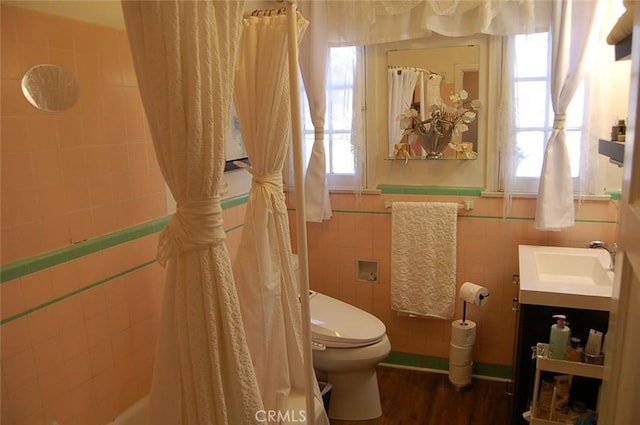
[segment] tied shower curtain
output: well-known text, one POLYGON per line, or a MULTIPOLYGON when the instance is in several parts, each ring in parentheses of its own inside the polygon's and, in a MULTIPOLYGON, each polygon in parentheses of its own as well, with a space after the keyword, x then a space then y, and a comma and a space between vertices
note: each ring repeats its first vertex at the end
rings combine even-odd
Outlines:
POLYGON ((244 1, 194 1, 162 0, 132 1, 126 0, 122 4, 139 86, 157 157, 165 180, 177 202, 177 211, 160 236, 158 261, 167 268, 163 310, 149 408, 149 423, 167 425, 257 424, 256 414, 263 407, 246 340, 223 229, 219 189, 225 162, 225 137, 229 120, 235 61, 242 20, 244 1))
POLYGON ((407 69, 393 69, 388 69, 389 127, 389 157, 393 157, 394 153, 394 144, 401 142, 403 130, 400 126, 400 122, 396 119, 405 109, 412 107, 414 91, 420 72, 407 69))
MULTIPOLYGON (((247 339, 265 409, 269 411, 287 411, 287 401, 292 394, 305 394, 305 368, 302 341, 302 326, 311 326, 302 322, 298 287, 292 263, 288 216, 283 189, 282 171, 287 154, 291 117, 287 45, 287 15, 258 17, 252 16, 245 19, 235 77, 235 100, 242 133, 251 166, 246 168, 253 176, 241 240, 233 267, 247 339)), ((316 424, 328 424, 317 383, 314 382, 316 424)), ((298 13, 298 32, 304 31, 308 22, 298 13)))
POLYGON ((567 109, 584 75, 585 53, 588 45, 593 39, 593 24, 600 7, 600 1, 561 0, 552 2, 552 23, 551 28, 552 50, 551 77, 551 100, 555 115, 552 133, 545 149, 535 219, 536 228, 542 230, 560 230, 574 225, 575 219, 574 215, 573 184, 569 156, 566 144, 565 126, 567 109))

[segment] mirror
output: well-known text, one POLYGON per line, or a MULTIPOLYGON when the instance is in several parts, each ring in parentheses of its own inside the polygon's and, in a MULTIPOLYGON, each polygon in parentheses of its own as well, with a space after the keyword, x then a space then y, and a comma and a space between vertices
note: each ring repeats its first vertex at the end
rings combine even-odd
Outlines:
POLYGON ((74 75, 64 68, 60 66, 51 64, 42 64, 31 67, 24 75, 21 83, 23 95, 32 105, 41 110, 51 112, 59 112, 64 111, 72 107, 78 98, 79 94, 79 90, 78 83, 74 75))
POLYGON ((476 159, 478 150, 478 122, 476 118, 480 104, 472 101, 479 98, 479 71, 480 49, 477 45, 466 46, 401 50, 395 50, 387 52, 389 103, 389 157, 399 159, 476 159), (456 125, 454 131, 448 126, 431 129, 427 124, 427 128, 432 134, 437 133, 437 143, 430 139, 429 144, 415 136, 407 137, 405 130, 412 122, 404 115, 409 108, 414 109, 409 111, 415 118, 413 122, 429 120, 434 112, 437 114, 457 110, 461 118, 461 126, 456 125), (451 95, 462 95, 457 98, 457 102, 451 99, 451 95), (441 100, 444 105, 439 108, 434 107, 441 100), (449 142, 453 142, 457 150, 452 149, 449 142))

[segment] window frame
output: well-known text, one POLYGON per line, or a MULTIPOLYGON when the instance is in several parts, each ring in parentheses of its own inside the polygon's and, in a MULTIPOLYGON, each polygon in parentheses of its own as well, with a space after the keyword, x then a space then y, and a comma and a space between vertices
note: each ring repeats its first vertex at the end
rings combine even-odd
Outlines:
MULTIPOLYGON (((545 99, 544 114, 544 124, 540 126, 518 126, 517 119, 517 111, 515 115, 513 132, 514 136, 513 144, 516 150, 518 145, 517 138, 519 133, 535 131, 543 133, 541 152, 544 162, 544 156, 547 144, 553 131, 554 114, 551 99, 551 63, 552 47, 550 34, 547 30, 547 69, 544 76, 530 76, 520 77, 513 75, 513 93, 514 97, 513 104, 516 109, 518 105, 517 96, 517 83, 522 82, 532 82, 539 81, 544 82, 545 87, 544 94, 545 99)), ((565 126, 565 135, 578 131, 580 140, 579 157, 576 159, 568 145, 570 160, 573 162, 577 160, 577 175, 572 178, 574 194, 579 191, 579 182, 582 171, 580 165, 583 154, 584 144, 582 140, 585 135, 585 128, 588 108, 583 105, 582 111, 581 125, 565 126)), ((512 192, 527 194, 534 194, 538 192, 542 170, 542 162, 539 176, 514 176, 512 192)), ((576 94, 583 90, 582 101, 587 97, 585 85, 583 80, 580 87, 576 90, 576 94)), ((513 36, 515 46, 517 37, 526 37, 530 34, 518 34, 513 36)), ((571 110, 573 105, 579 98, 574 95, 570 106, 566 109, 571 110)), ((500 180, 499 190, 504 192, 504 181, 500 180)), ((502 161, 515 159, 501 157, 499 166, 503 167, 502 161)), ((513 167, 516 174, 519 163, 515 163, 513 167)), ((514 63, 514 75, 516 67, 515 65, 516 57, 510 58, 514 63)), ((514 55, 518 53, 514 50, 514 55)), ((567 137, 565 143, 569 141, 567 137)))

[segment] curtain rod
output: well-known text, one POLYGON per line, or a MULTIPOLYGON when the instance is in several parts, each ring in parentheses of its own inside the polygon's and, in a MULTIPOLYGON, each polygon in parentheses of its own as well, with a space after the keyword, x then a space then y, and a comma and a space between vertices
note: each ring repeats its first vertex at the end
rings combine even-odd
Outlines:
MULTIPOLYGON (((272 9, 256 9, 252 11, 247 11, 243 13, 243 18, 252 17, 262 17, 282 15, 286 13, 287 9, 286 5, 281 7, 272 9)), ((296 8, 294 4, 295 10, 297 12, 297 6, 296 8)), ((283 3, 280 0, 279 3, 283 3)))
POLYGON ((409 66, 398 66, 390 65, 389 64, 388 69, 407 70, 411 70, 419 72, 421 72, 432 75, 439 75, 445 77, 442 74, 425 69, 417 67, 409 66))

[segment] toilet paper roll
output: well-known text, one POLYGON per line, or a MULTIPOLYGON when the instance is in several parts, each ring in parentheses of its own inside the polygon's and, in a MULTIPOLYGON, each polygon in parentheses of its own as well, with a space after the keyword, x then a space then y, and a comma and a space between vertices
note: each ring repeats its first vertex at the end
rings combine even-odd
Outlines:
POLYGON ((467 302, 472 303, 476 305, 481 306, 486 302, 489 292, 487 288, 480 286, 470 282, 464 282, 460 288, 459 294, 460 298, 467 302))
POLYGON ((466 347, 462 347, 451 344, 450 345, 449 364, 457 366, 468 366, 472 361, 472 354, 473 348, 472 346, 466 347))
POLYGON ((460 320, 456 320, 451 323, 451 344, 461 347, 468 347, 473 345, 475 341, 476 333, 476 323, 467 319, 464 323, 460 320))
POLYGON ((451 365, 449 371, 449 381, 453 384, 457 386, 465 386, 471 384, 472 378, 473 362, 469 364, 464 366, 457 366, 451 365))

